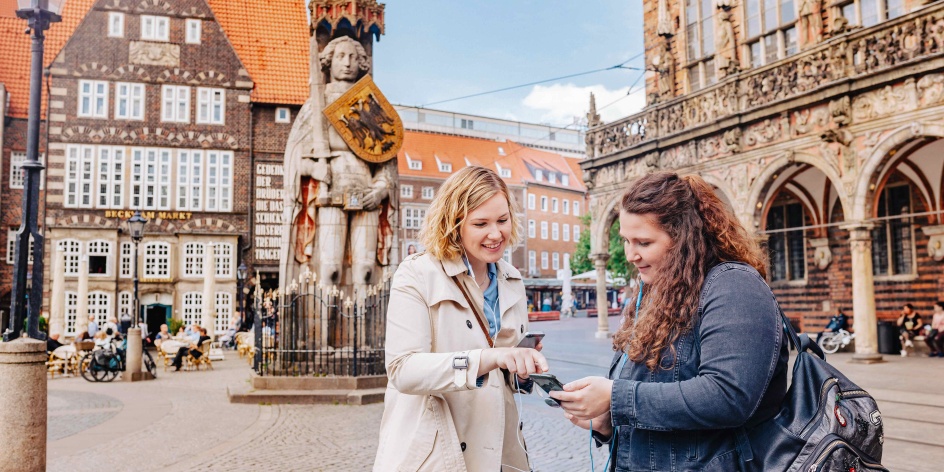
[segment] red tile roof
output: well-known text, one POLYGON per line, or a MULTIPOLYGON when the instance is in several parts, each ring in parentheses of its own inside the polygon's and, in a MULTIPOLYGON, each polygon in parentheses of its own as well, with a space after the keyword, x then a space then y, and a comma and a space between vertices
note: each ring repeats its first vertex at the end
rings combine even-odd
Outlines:
POLYGON ((0 0, 0 17, 16 17, 15 13, 18 8, 18 4, 17 0, 0 0))
MULTIPOLYGON (((0 15, 0 80, 5 86, 10 96, 10 104, 7 114, 17 118, 26 118, 28 114, 29 96, 29 80, 31 56, 31 43, 30 36, 23 33, 28 23, 24 20, 0 15)), ((69 0, 65 5, 62 15, 62 22, 52 24, 46 35, 44 43, 44 65, 48 67, 71 36, 78 25, 90 9, 95 0, 69 0)), ((43 92, 43 103, 47 99, 45 86, 43 92)))
POLYGON ((254 102, 281 104, 303 104, 309 95, 309 29, 305 0, 208 0, 215 16, 256 85, 250 96, 254 102))
POLYGON ((497 171, 497 165, 511 170, 511 178, 503 179, 510 185, 523 185, 535 183, 582 192, 587 191, 582 181, 582 173, 578 165, 571 165, 571 159, 549 152, 533 149, 512 141, 499 141, 468 137, 410 131, 406 131, 404 139, 404 144, 398 155, 398 169, 401 177, 418 177, 446 179, 451 173, 440 172, 437 162, 452 163, 452 170, 456 171, 470 164, 489 167, 497 171), (539 168, 568 175, 569 181, 567 186, 563 186, 558 178, 556 185, 549 184, 545 177, 541 182, 537 181, 529 168, 529 163, 532 168, 539 168), (409 168, 409 161, 422 161, 422 170, 415 170, 409 168))

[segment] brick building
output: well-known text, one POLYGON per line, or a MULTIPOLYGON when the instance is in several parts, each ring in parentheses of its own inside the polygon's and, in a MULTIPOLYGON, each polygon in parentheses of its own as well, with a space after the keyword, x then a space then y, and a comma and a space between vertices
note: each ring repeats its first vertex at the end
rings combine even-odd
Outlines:
POLYGON ((419 110, 399 108, 407 132, 398 159, 400 182, 401 246, 402 255, 423 249, 418 237, 429 204, 440 185, 454 171, 469 165, 479 165, 493 168, 506 182, 519 204, 523 238, 519 246, 506 251, 505 259, 531 280, 525 280, 535 305, 539 306, 543 291, 559 293, 561 283, 556 274, 574 254, 581 229, 580 216, 585 209, 586 188, 583 184, 579 161, 579 152, 578 144, 568 144, 568 138, 579 138, 580 132, 469 115, 423 110, 423 122, 418 122, 419 110), (530 131, 542 137, 527 139, 530 131), (553 135, 561 139, 552 141, 547 138, 553 135))
POLYGON ((903 303, 913 303, 918 311, 928 315, 932 302, 944 298, 944 198, 944 168, 941 119, 944 115, 944 4, 910 0, 849 1, 705 2, 670 0, 645 0, 644 11, 648 104, 642 112, 606 125, 593 119, 587 134, 588 159, 583 163, 594 223, 593 252, 606 259, 605 235, 625 182, 651 170, 666 169, 699 174, 716 187, 747 228, 754 229, 767 246, 770 257, 769 281, 786 313, 808 331, 818 332, 838 307, 853 315, 858 361, 878 360, 876 321, 896 319, 903 303))
MULTIPOLYGON (((206 307, 217 314, 216 329, 225 328, 237 304, 236 268, 241 262, 253 267, 256 252, 254 219, 273 218, 266 212, 253 212, 259 180, 280 188, 279 166, 292 118, 307 94, 307 55, 307 19, 302 1, 192 0, 133 2, 104 0, 80 1, 68 2, 63 20, 79 24, 63 48, 47 52, 51 80, 48 102, 49 127, 45 206, 46 268, 44 311, 50 311, 52 330, 57 329, 57 316, 67 337, 75 333, 77 313, 87 310, 101 319, 131 310, 133 251, 125 222, 137 208, 149 220, 139 252, 140 302, 152 328, 173 317, 189 323, 199 322, 206 307), (278 32, 253 27, 260 21, 284 25, 278 32), (55 284, 61 283, 64 296, 54 296, 55 284), (62 281, 55 280, 57 270, 65 275, 62 281)), ((11 226, 15 217, 4 194, 4 224, 11 226)))

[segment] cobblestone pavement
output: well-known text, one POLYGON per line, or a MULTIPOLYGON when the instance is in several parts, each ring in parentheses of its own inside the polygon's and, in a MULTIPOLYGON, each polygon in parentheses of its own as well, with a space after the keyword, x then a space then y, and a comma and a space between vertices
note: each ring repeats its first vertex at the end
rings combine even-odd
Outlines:
MULTIPOLYGON (((196 372, 159 372, 159 378, 150 382, 93 384, 76 377, 49 380, 49 424, 48 471, 55 471, 303 471, 368 471, 372 466, 383 405, 245 405, 228 403, 226 390, 247 383, 249 372, 246 362, 227 350, 228 360, 214 363, 215 370, 196 372)), ((885 464, 893 471, 927 470, 927 465, 944 462, 944 376, 927 374, 944 367, 944 359, 886 357, 888 363, 870 366, 848 364, 849 354, 832 355, 829 360, 877 397, 886 423, 885 464)), ((587 432, 571 425, 558 410, 547 406, 537 395, 519 397, 525 434, 536 472, 589 471, 591 448, 587 432)), ((596 319, 573 319, 532 324, 532 330, 546 331, 545 350, 554 374, 564 382, 603 373, 611 355, 609 340, 594 339, 596 319)), ((608 451, 592 448, 596 470, 602 470, 608 451)))

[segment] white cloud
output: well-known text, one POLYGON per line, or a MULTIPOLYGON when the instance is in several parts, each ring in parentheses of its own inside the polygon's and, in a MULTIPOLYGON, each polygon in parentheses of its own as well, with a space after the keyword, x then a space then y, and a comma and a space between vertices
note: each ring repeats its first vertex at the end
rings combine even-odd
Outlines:
POLYGON ((523 105, 529 108, 543 112, 540 121, 558 125, 570 124, 575 117, 585 118, 589 105, 589 96, 592 91, 595 95, 597 108, 603 121, 608 122, 616 120, 638 112, 645 106, 645 88, 637 87, 630 96, 626 97, 629 87, 610 90, 602 85, 585 86, 581 87, 571 84, 555 84, 548 86, 536 85, 523 100, 523 105))

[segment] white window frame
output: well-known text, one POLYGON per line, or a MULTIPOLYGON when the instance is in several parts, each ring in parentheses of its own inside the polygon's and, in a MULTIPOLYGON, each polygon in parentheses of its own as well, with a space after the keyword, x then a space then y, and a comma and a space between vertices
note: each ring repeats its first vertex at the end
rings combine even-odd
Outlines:
POLYGON ((554 252, 553 254, 552 252, 552 269, 556 271, 560 269, 560 256, 558 252, 554 252))
POLYGON ((97 182, 95 196, 95 208, 113 208, 117 209, 124 208, 125 157, 126 151, 124 147, 97 146, 97 182))
MULTIPOLYGON (((439 172, 444 173, 451 173, 452 171, 452 164, 450 163, 438 162, 438 165, 439 172)), ((438 157, 437 160, 438 161, 438 157)))
POLYGON ((160 148, 132 148, 131 197, 131 209, 158 210, 170 210, 170 177, 173 159, 172 149, 160 148))
POLYGON ((528 199, 528 209, 531 210, 535 210, 536 206, 535 207, 536 201, 536 197, 533 193, 529 193, 527 197, 528 199))
POLYGON ((535 238, 536 236, 536 224, 535 220, 528 220, 528 237, 531 238, 535 238))
POLYGON ((543 220, 540 224, 541 239, 543 240, 547 240, 548 238, 548 222, 543 220))
POLYGON ((102 327, 107 322, 109 317, 114 316, 114 313, 112 309, 112 294, 102 291, 92 291, 88 293, 88 314, 94 315, 97 323, 102 327))
POLYGON ((287 107, 277 107, 275 110, 275 123, 291 123, 291 110, 287 107))
POLYGON ((206 152, 206 166, 207 170, 206 185, 206 203, 205 210, 215 212, 233 212, 233 206, 233 153, 229 151, 217 151, 211 150, 206 152))
POLYGON ((430 186, 426 186, 422 187, 422 199, 428 200, 432 200, 434 198, 435 188, 430 186))
POLYGON ((67 291, 65 293, 65 331, 63 334, 66 336, 74 336, 79 333, 76 333, 78 298, 77 292, 67 291))
POLYGON ((570 214, 570 200, 566 199, 562 199, 562 212, 565 216, 570 214))
POLYGON ((556 184, 556 173, 553 172, 549 172, 548 175, 548 182, 551 184, 556 184))
POLYGON ((546 212, 548 211, 548 197, 544 196, 541 196, 540 203, 541 201, 541 211, 546 212))
POLYGON ((535 272, 533 271, 537 268, 536 259, 536 251, 531 250, 529 251, 528 252, 528 264, 529 272, 535 272))
POLYGON ((573 203, 572 208, 573 212, 573 216, 580 216, 580 202, 575 200, 573 203))
MULTIPOLYGON (((111 277, 113 273, 114 260, 113 251, 113 244, 108 240, 96 240, 88 241, 87 244, 86 257, 105 257, 105 268, 106 272, 102 274, 96 274, 88 273, 89 277, 101 278, 102 277, 111 277)), ((87 270, 91 270, 90 259, 87 265, 87 270)))
POLYGON ((221 88, 197 87, 197 124, 225 125, 225 112, 226 90, 221 88))
MULTIPOLYGON (((25 172, 22 168, 23 163, 27 161, 27 153, 22 151, 12 151, 10 155, 10 175, 9 184, 10 188, 21 189, 25 188, 25 172)), ((45 168, 40 173, 39 181, 40 189, 44 188, 44 180, 45 168)), ((45 154, 39 154, 39 159, 40 163, 45 164, 45 154)))
POLYGON ((543 179, 543 171, 540 169, 536 169, 534 174, 535 178, 536 181, 541 182, 543 179))
POLYGON ((109 12, 108 19, 108 31, 107 36, 110 37, 119 38, 124 37, 124 24, 125 14, 121 12, 109 12))
POLYGON ((154 278, 165 279, 170 277, 170 268, 171 264, 170 245, 165 242, 150 242, 144 244, 144 278, 154 278))
POLYGON ((560 228, 559 223, 555 222, 553 222, 551 226, 551 238, 554 242, 559 240, 559 234, 560 228))
POLYGON ((215 292, 214 309, 215 319, 214 326, 216 332, 221 334, 226 332, 229 328, 230 319, 232 318, 233 308, 233 298, 231 293, 227 292, 215 292))
POLYGON ((413 197, 413 186, 411 185, 401 185, 400 190, 400 196, 403 198, 408 198, 412 199, 413 197))
POLYGON ((765 14, 766 0, 748 0, 742 6, 744 16, 743 25, 743 37, 748 39, 743 44, 744 57, 748 58, 750 67, 760 67, 800 52, 797 24, 799 19, 798 10, 801 0, 793 0, 791 8, 785 10, 781 7, 790 0, 775 0, 774 18, 767 18, 765 14), (758 32, 750 31, 749 20, 756 17, 758 32), (783 16, 784 11, 788 13, 788 17, 783 16), (754 12, 753 7, 758 8, 754 12))
POLYGON ((204 152, 199 150, 183 149, 178 151, 177 174, 177 210, 202 211, 203 206, 204 178, 204 152))
POLYGON ((133 320, 137 319, 137 315, 133 314, 133 296, 132 292, 126 291, 121 291, 118 293, 117 314, 120 320, 121 313, 127 312, 132 319, 133 320))
POLYGON ((182 307, 181 318, 184 323, 184 326, 190 326, 194 324, 201 324, 202 320, 202 292, 188 292, 183 294, 182 299, 182 307))
POLYGON ((92 208, 95 200, 94 196, 95 154, 95 146, 83 145, 68 145, 66 151, 65 197, 62 205, 67 208, 92 208))
POLYGON ((109 83, 106 81, 84 80, 79 80, 78 85, 77 116, 81 118, 108 119, 108 108, 109 83))
POLYGON ((142 15, 140 32, 142 40, 167 42, 169 39, 169 18, 165 16, 142 15))
POLYGON ((409 155, 407 154, 406 153, 406 157, 408 164, 408 168, 411 170, 422 170, 423 166, 422 161, 414 159, 411 159, 409 155))
POLYGON ((199 19, 188 18, 185 22, 185 27, 186 35, 185 42, 188 44, 201 44, 202 28, 202 21, 199 19))
POLYGON ((59 247, 63 248, 63 267, 61 268, 66 276, 73 276, 77 277, 79 274, 79 259, 81 256, 81 242, 75 239, 65 239, 58 242, 59 247))
POLYGON ((426 208, 410 207, 405 207, 403 213, 403 228, 408 229, 419 229, 421 228, 426 215, 426 208))
POLYGON ((181 253, 181 273, 182 277, 195 278, 201 278, 205 276, 205 269, 204 265, 206 245, 200 242, 189 242, 184 244, 181 253))
POLYGON ((569 175, 565 174, 562 174, 561 177, 561 184, 564 186, 568 186, 569 188, 569 175))
MULTIPOLYGON (((15 260, 15 253, 16 239, 19 228, 17 227, 12 227, 8 229, 7 236, 7 255, 6 259, 8 264, 14 264, 15 260)), ((29 251, 28 258, 28 264, 33 264, 33 259, 34 250, 33 248, 34 238, 30 235, 29 251)))
POLYGON ((573 242, 579 242, 580 236, 580 232, 581 230, 580 225, 574 225, 572 231, 573 229, 573 242))
POLYGON ((541 269, 543 270, 547 270, 548 268, 548 252, 546 251, 542 251, 541 254, 541 269))
POLYGON ((233 278, 233 268, 234 264, 233 257, 234 256, 233 245, 229 243, 215 243, 213 246, 215 266, 215 277, 218 279, 229 279, 233 278))
POLYGON ((132 278, 134 251, 133 243, 129 242, 120 242, 119 269, 119 278, 132 278))
POLYGON ((563 241, 568 242, 570 241, 570 225, 566 223, 564 223, 562 227, 562 237, 563 241))
POLYGON ((557 197, 551 199, 551 212, 557 214, 559 211, 559 201, 557 197))
POLYGON ((145 84, 136 83, 119 82, 115 84, 115 102, 114 119, 119 120, 144 120, 145 113, 146 93, 145 84))
POLYGON ((163 85, 161 88, 161 122, 169 122, 190 123, 190 112, 191 88, 187 86, 163 85))

